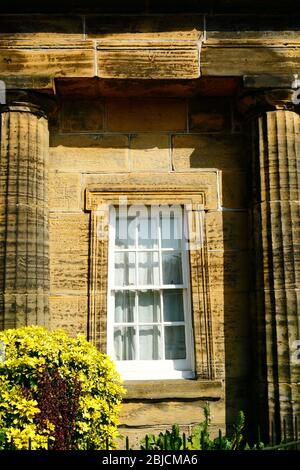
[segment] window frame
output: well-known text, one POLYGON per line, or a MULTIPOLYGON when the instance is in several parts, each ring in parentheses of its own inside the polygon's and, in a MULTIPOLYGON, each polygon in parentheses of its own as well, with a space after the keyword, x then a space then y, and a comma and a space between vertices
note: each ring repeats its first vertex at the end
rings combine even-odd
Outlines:
MULTIPOLYGON (((113 331, 115 323, 113 318, 114 314, 114 293, 118 290, 132 290, 136 292, 140 290, 144 290, 151 291, 151 286, 140 286, 137 282, 137 278, 134 287, 121 289, 114 284, 114 255, 116 251, 122 252, 126 252, 126 249, 115 249, 116 219, 116 212, 110 204, 108 218, 108 271, 107 294, 107 354, 114 360, 117 369, 124 380, 152 380, 175 379, 191 379, 195 377, 194 339, 192 313, 190 267, 188 250, 183 246, 184 240, 182 240, 180 248, 173 251, 181 252, 182 284, 164 285, 161 278, 162 272, 161 257, 161 253, 169 250, 161 248, 161 238, 158 242, 157 249, 147 250, 151 252, 158 251, 159 260, 160 284, 152 287, 163 296, 163 290, 170 289, 182 289, 183 295, 184 316, 186 359, 170 360, 130 360, 118 361, 114 359, 114 346, 113 331)), ((188 226, 186 210, 183 206, 181 212, 182 221, 181 219, 182 229, 184 234, 188 234, 188 226)), ((136 245, 131 250, 137 255, 138 252, 144 252, 148 249, 139 249, 136 245)), ((161 324, 163 329, 165 323, 162 318, 161 324)), ((137 258, 134 265, 136 270, 137 258)), ((136 326, 140 324, 135 321, 136 326)), ((148 203, 147 207, 151 207, 148 203)), ((164 342, 162 345, 164 349, 164 342)))
MULTIPOLYGON (((117 205, 126 200, 126 204, 179 204, 187 207, 190 242, 189 256, 191 273, 191 294, 195 367, 195 379, 212 381, 224 370, 223 335, 223 327, 218 318, 213 318, 214 305, 212 301, 212 290, 209 251, 209 244, 206 236, 208 227, 207 226, 206 212, 219 210, 219 194, 216 190, 218 174, 214 172, 202 172, 195 174, 188 172, 180 172, 148 174, 144 172, 130 175, 113 175, 100 174, 88 180, 83 199, 84 209, 89 215, 89 250, 90 254, 87 302, 88 306, 87 327, 87 339, 93 343, 102 354, 107 354, 107 291, 108 269, 108 211, 109 205, 117 205), (219 342, 221 350, 215 348, 219 342)), ((218 224, 221 230, 221 220, 218 224)))

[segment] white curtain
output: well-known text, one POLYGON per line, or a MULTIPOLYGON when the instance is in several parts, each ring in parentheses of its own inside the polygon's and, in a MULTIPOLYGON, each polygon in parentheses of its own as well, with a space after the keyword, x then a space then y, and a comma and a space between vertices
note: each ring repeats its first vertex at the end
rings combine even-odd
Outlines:
POLYGON ((143 292, 138 292, 138 315, 139 323, 155 323, 160 322, 160 297, 159 292, 153 291, 147 291, 143 292))
POLYGON ((161 344, 161 327, 157 326, 140 326, 139 329, 140 353, 140 360, 158 360, 162 359, 161 344))
POLYGON ((136 329, 133 327, 120 326, 114 328, 114 343, 115 357, 117 361, 126 360, 136 360, 136 344, 135 346, 136 329))
POLYGON ((158 252, 139 252, 138 255, 139 282, 139 285, 159 285, 159 259, 158 252))
POLYGON ((136 284, 135 271, 135 253, 131 252, 115 252, 115 286, 128 286, 136 284))

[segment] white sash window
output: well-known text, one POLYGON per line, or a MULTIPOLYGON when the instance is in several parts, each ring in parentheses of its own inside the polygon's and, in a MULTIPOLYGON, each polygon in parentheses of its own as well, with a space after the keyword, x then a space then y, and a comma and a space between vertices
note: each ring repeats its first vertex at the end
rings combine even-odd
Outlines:
POLYGON ((108 303, 108 354, 113 358, 122 377, 128 380, 137 380, 179 378, 193 378, 193 349, 190 298, 189 266, 184 234, 187 226, 182 208, 178 206, 176 210, 148 207, 142 210, 130 208, 129 213, 124 214, 112 206, 110 213, 109 248, 108 303))

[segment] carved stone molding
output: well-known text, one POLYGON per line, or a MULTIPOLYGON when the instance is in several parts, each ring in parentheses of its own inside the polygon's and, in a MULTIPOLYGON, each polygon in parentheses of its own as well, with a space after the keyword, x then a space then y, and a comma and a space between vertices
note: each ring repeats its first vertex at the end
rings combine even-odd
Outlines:
POLYGON ((154 184, 135 189, 123 187, 117 188, 112 184, 86 190, 86 210, 91 211, 91 230, 90 237, 91 255, 89 294, 89 338, 101 351, 106 352, 107 318, 108 237, 109 205, 118 205, 124 196, 128 205, 136 204, 151 205, 180 205, 188 208, 187 216, 189 231, 192 236, 190 240, 190 253, 189 257, 191 273, 192 309, 194 332, 194 342, 196 369, 196 377, 203 379, 215 379, 215 369, 213 327, 210 296, 208 260, 206 243, 204 238, 205 230, 205 212, 206 188, 200 188, 194 189, 190 188, 168 189, 167 185, 161 185, 158 189, 154 184))

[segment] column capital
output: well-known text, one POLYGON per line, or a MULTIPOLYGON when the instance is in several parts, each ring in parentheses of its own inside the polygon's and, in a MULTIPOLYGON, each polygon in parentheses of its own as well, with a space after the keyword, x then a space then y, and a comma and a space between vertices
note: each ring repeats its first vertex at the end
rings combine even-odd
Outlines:
POLYGON ((50 96, 45 93, 40 93, 28 90, 21 90, 17 89, 15 90, 8 90, 6 94, 6 103, 1 105, 0 106, 0 113, 5 112, 27 112, 39 116, 47 118, 55 110, 56 104, 55 100, 50 96))
POLYGON ((251 119, 256 116, 261 115, 269 111, 286 110, 300 113, 300 88, 285 87, 287 88, 273 88, 244 90, 238 98, 238 108, 240 113, 251 119))

